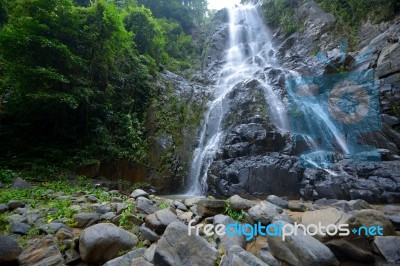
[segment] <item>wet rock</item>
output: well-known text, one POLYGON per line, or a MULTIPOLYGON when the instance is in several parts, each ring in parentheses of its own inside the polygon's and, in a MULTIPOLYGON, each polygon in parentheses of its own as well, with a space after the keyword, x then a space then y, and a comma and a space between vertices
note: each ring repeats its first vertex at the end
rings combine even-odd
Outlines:
POLYGON ((57 245, 56 239, 50 236, 47 236, 42 239, 37 240, 33 240, 30 246, 26 249, 19 255, 18 260, 20 266, 27 266, 40 265, 53 266, 64 265, 64 259, 57 245))
POLYGON ((179 222, 178 216, 168 209, 164 209, 156 212, 147 216, 145 219, 145 226, 153 230, 157 233, 159 234, 163 234, 165 229, 166 229, 169 224, 175 222, 179 222))
POLYGON ((213 216, 224 212, 226 204, 224 200, 218 200, 202 199, 204 200, 200 200, 197 204, 197 209, 198 215, 205 217, 213 216))
POLYGON ((97 264, 109 261, 117 257, 119 252, 132 249, 138 241, 138 238, 134 235, 110 223, 100 223, 87 228, 82 231, 79 241, 79 251, 83 261, 92 264, 97 264))
POLYGON ((244 266, 268 266, 268 264, 267 264, 249 252, 238 246, 232 246, 228 251, 226 258, 222 261, 220 265, 223 266, 243 265, 244 266))
POLYGON ((141 197, 148 198, 149 196, 149 194, 145 191, 141 189, 137 189, 133 191, 130 195, 131 198, 138 199, 136 198, 141 197))
POLYGON ((23 223, 12 223, 11 226, 11 232, 15 234, 24 235, 32 228, 30 225, 23 223))
POLYGON ((209 243, 201 237, 193 234, 188 235, 188 227, 181 223, 171 223, 166 229, 164 234, 158 242, 155 252, 154 259, 154 264, 157 265, 173 266, 178 265, 190 265, 205 266, 214 265, 218 256, 218 251, 209 243))
POLYGON ((388 218, 382 213, 378 211, 374 210, 368 210, 363 210, 356 212, 355 217, 356 217, 356 221, 362 225, 368 227, 375 226, 379 226, 383 228, 383 232, 384 236, 391 236, 396 235, 396 233, 392 224, 388 218))
POLYGON ((269 195, 266 200, 271 203, 280 207, 284 209, 288 209, 289 202, 288 201, 274 195, 269 195))
POLYGON ((98 213, 78 213, 74 218, 74 222, 78 223, 77 224, 76 227, 81 228, 87 227, 92 225, 99 221, 100 221, 100 214, 98 213))
POLYGON ((156 233, 148 228, 143 226, 141 226, 140 229, 140 237, 146 240, 148 240, 152 243, 157 242, 159 240, 160 236, 156 233))
POLYGON ((0 235, 0 264, 14 263, 17 261, 17 257, 19 256, 22 251, 22 250, 18 244, 13 238, 6 236, 0 235))
POLYGON ((109 261, 102 266, 116 266, 131 265, 132 260, 142 257, 146 249, 142 248, 138 249, 136 249, 122 256, 121 256, 109 261))
POLYGON ((248 210, 248 213, 251 218, 254 222, 260 222, 265 225, 267 225, 271 223, 274 217, 282 213, 283 212, 282 208, 271 203, 266 201, 263 201, 248 210))
POLYGON ((156 206, 152 204, 154 204, 153 201, 143 197, 138 197, 136 201, 136 208, 139 212, 147 214, 151 214, 157 212, 155 211, 161 210, 156 206))
POLYGON ((30 189, 32 187, 28 182, 23 179, 19 177, 18 177, 14 179, 10 187, 12 189, 30 189))
MULTIPOLYGON (((279 259, 291 265, 335 265, 335 266, 339 265, 339 262, 329 248, 324 245, 319 241, 311 236, 305 234, 300 228, 297 235, 291 235, 286 237, 284 242, 281 237, 268 237, 268 243, 270 248, 274 256, 279 259)), ((276 222, 275 225, 279 225, 276 222)))
POLYGON ((256 205, 256 203, 250 200, 245 199, 241 197, 238 195, 234 195, 227 200, 230 202, 232 210, 236 211, 247 210, 256 205))
POLYGON ((398 265, 400 262, 400 237, 396 236, 390 236, 380 237, 375 237, 375 238, 373 243, 388 263, 395 265, 398 265))

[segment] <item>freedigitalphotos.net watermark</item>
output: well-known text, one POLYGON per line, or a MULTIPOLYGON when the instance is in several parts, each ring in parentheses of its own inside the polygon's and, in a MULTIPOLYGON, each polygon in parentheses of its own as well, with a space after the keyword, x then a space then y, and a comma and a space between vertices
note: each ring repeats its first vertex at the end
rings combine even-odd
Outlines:
POLYGON ((279 221, 280 222, 270 224, 266 226, 259 222, 255 224, 250 224, 232 223, 227 225, 221 224, 216 225, 210 224, 202 224, 192 225, 197 221, 193 219, 194 220, 189 221, 188 228, 188 236, 193 234, 199 236, 202 232, 208 237, 216 235, 219 236, 225 236, 223 235, 233 236, 237 235, 241 236, 245 236, 247 241, 251 241, 254 237, 261 236, 280 237, 284 242, 288 236, 308 235, 313 236, 317 235, 324 236, 349 236, 351 233, 358 236, 383 236, 383 228, 380 226, 371 226, 369 227, 363 226, 350 230, 350 224, 341 224, 337 225, 333 224, 326 225, 322 225, 322 223, 305 225, 297 223, 292 224, 279 221))

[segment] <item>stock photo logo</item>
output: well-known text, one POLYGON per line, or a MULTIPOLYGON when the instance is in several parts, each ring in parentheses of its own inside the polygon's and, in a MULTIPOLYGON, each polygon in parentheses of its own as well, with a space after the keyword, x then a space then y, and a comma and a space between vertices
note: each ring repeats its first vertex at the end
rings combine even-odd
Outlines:
POLYGON ((379 96, 374 71, 371 69, 363 71, 350 71, 352 65, 356 65, 368 60, 372 55, 368 52, 359 57, 361 59, 346 67, 346 42, 341 42, 340 47, 339 66, 333 64, 326 55, 320 53, 316 57, 328 67, 335 69, 334 73, 320 76, 298 77, 287 80, 286 85, 289 100, 290 120, 290 125, 294 140, 304 142, 309 149, 300 154, 298 166, 304 168, 330 168, 337 153, 343 154, 344 158, 355 162, 366 161, 380 161, 380 154, 375 147, 359 143, 359 138, 368 133, 381 131, 379 96))

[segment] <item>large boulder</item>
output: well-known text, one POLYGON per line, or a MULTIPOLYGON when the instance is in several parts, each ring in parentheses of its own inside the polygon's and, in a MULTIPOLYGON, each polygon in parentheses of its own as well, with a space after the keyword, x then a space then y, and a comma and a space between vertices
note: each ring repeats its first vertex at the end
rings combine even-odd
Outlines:
POLYGON ((13 238, 6 236, 0 235, 0 264, 2 264, 13 263, 17 261, 17 257, 19 256, 22 251, 22 250, 18 244, 13 238))
MULTIPOLYGON (((329 248, 313 237, 305 234, 300 228, 297 235, 287 235, 284 241, 281 236, 268 237, 268 243, 271 251, 275 257, 291 265, 304 265, 302 266, 315 265, 326 266, 330 265, 335 266, 339 265, 339 262, 329 248)), ((279 226, 277 222, 273 222, 277 226, 279 226)), ((290 229, 286 229, 288 234, 290 229)))
POLYGON ((47 236, 42 239, 34 240, 29 247, 22 252, 18 258, 19 266, 39 266, 43 265, 50 266, 56 266, 64 264, 64 259, 59 249, 58 248, 56 239, 50 236, 47 236))
POLYGON ((76 226, 79 228, 82 228, 90 226, 94 224, 100 220, 100 216, 102 216, 98 213, 78 213, 74 218, 74 222, 76 222, 76 226))
POLYGON ((87 228, 82 231, 79 241, 79 249, 82 260, 91 264, 97 264, 106 262, 116 258, 121 251, 131 250, 138 241, 138 238, 134 235, 125 230, 118 227, 113 224, 107 223, 100 223, 87 228))
POLYGON ((144 197, 140 196, 136 199, 136 209, 140 212, 146 214, 151 214, 161 209, 154 205, 154 202, 144 197))
POLYGON ((141 248, 140 249, 136 249, 122 256, 121 256, 109 261, 102 266, 119 266, 130 265, 133 259, 139 258, 143 256, 146 250, 147 249, 141 248))
POLYGON ((175 213, 168 209, 163 209, 149 215, 145 218, 145 226, 153 230, 157 233, 159 234, 163 234, 165 229, 166 229, 169 224, 175 222, 179 222, 179 220, 175 213))
POLYGON ((384 229, 383 230, 383 235, 386 236, 395 236, 396 234, 394 227, 390 220, 382 213, 376 210, 368 209, 366 210, 362 210, 357 212, 355 216, 358 223, 368 228, 374 226, 379 226, 384 229))
POLYGON ((241 197, 238 195, 234 195, 227 200, 230 202, 232 210, 236 211, 247 210, 256 205, 256 203, 250 200, 245 199, 241 197))
MULTIPOLYGON (((242 248, 245 248, 246 244, 246 239, 244 235, 234 234, 236 235, 234 235, 225 234, 221 236, 217 235, 215 237, 219 247, 223 247, 227 252, 232 246, 238 246, 242 248)), ((236 223, 238 222, 228 216, 223 215, 219 214, 221 215, 216 215, 214 218, 214 226, 216 226, 219 224, 227 225, 236 223)), ((231 232, 233 232, 234 228, 231 228, 228 230, 232 229, 231 232)))
POLYGON ((30 189, 32 187, 28 182, 23 179, 19 177, 18 177, 14 179, 10 187, 10 188, 15 189, 30 189))
POLYGON ((266 201, 263 201, 248 210, 248 213, 251 219, 255 222, 260 222, 265 225, 267 225, 271 223, 274 217, 282 213, 283 212, 282 208, 271 203, 266 201))
POLYGON ((390 265, 399 265, 400 263, 400 237, 396 236, 391 236, 387 237, 375 237, 375 239, 373 243, 385 259, 390 265))
POLYGON ((207 266, 215 264, 218 257, 218 251, 213 246, 200 236, 196 236, 193 231, 189 236, 187 226, 181 223, 175 223, 170 224, 165 231, 164 235, 162 237, 158 242, 155 252, 154 259, 154 264, 167 266, 186 265, 207 266))
POLYGON ((198 215, 205 217, 213 216, 224 212, 226 204, 224 200, 220 200, 202 199, 204 200, 200 200, 197 204, 197 209, 198 215))
POLYGON ((232 246, 228 251, 227 256, 223 260, 220 265, 221 266, 231 266, 235 265, 246 266, 268 266, 268 264, 264 262, 249 252, 238 246, 232 246))

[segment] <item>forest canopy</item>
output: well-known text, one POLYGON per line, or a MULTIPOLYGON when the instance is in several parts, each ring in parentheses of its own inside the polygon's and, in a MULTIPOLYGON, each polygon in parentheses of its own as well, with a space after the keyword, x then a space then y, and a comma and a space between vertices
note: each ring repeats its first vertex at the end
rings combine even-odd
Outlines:
POLYGON ((206 10, 206 1, 167 1, 117 0, 113 1, 99 0, 0 0, 0 164, 18 167, 33 167, 50 163, 67 165, 94 159, 128 159, 140 161, 146 157, 146 142, 143 137, 143 124, 149 104, 154 94, 154 85, 157 73, 163 67, 178 72, 185 70, 198 56, 198 49, 194 44, 191 34, 198 22, 202 20, 206 10))

